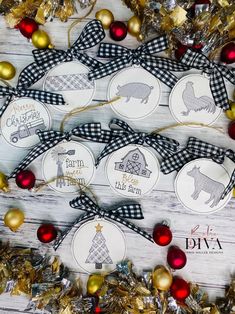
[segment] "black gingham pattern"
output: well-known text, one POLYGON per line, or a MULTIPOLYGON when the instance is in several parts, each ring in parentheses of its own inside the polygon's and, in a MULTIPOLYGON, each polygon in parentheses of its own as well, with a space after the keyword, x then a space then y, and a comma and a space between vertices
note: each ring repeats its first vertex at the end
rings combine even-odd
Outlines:
POLYGON ((108 43, 101 43, 98 52, 98 57, 105 58, 116 58, 105 64, 92 70, 91 70, 88 76, 91 79, 97 79, 109 75, 126 67, 132 64, 137 64, 141 66, 146 70, 159 79, 165 84, 172 88, 176 83, 178 78, 169 71, 184 71, 188 70, 188 66, 182 65, 175 61, 165 58, 157 57, 150 55, 164 50, 168 47, 167 39, 165 35, 152 40, 147 43, 143 44, 136 49, 129 49, 125 47, 119 45, 108 43))
POLYGON ((200 53, 188 49, 181 59, 180 62, 187 66, 201 70, 205 73, 209 75, 210 81, 210 86, 214 101, 216 106, 220 107, 224 110, 230 109, 227 92, 225 84, 224 79, 225 78, 233 84, 235 84, 235 69, 230 69, 226 66, 211 61, 204 55, 200 53))
POLYGON ((98 157, 97 159, 96 166, 98 166, 100 162, 104 157, 121 148, 130 144, 138 144, 142 145, 145 143, 153 148, 164 158, 174 153, 178 149, 179 143, 176 141, 167 137, 165 137, 159 134, 147 134, 143 132, 136 132, 125 122, 121 120, 117 119, 112 119, 109 125, 112 133, 115 130, 120 133, 119 137, 118 134, 114 137, 110 141, 105 147, 98 157), (122 128, 117 130, 116 127, 122 128))
POLYGON ((73 222, 71 226, 64 231, 56 240, 53 246, 56 251, 65 238, 72 229, 75 226, 81 222, 85 221, 97 216, 111 220, 115 221, 122 224, 136 232, 150 241, 153 242, 152 236, 134 224, 130 222, 125 220, 125 218, 132 219, 144 219, 140 204, 130 204, 121 206, 113 210, 104 210, 99 207, 84 193, 80 196, 70 201, 70 206, 77 209, 82 210, 87 212, 81 215, 73 222))
POLYGON ((27 89, 39 80, 45 75, 45 71, 39 68, 37 64, 34 62, 24 68, 21 72, 18 79, 17 88, 23 89, 27 89))

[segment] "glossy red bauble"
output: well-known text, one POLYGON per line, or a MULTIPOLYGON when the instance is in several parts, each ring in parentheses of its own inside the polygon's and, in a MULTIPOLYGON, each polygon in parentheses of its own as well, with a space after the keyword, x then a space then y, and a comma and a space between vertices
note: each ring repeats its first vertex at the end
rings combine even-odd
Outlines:
POLYGON ((18 187, 22 188, 23 189, 30 189, 34 187, 36 179, 35 176, 32 171, 28 170, 21 170, 16 176, 15 180, 18 187))
POLYGON ((221 61, 227 64, 230 64, 235 62, 235 42, 231 42, 229 43, 222 48, 220 58, 221 61))
POLYGON ((18 29, 20 30, 21 34, 27 38, 31 38, 33 34, 37 29, 38 31, 38 24, 33 19, 29 18, 25 17, 27 18, 22 19, 20 23, 17 26, 18 29))
POLYGON ((40 226, 37 231, 37 236, 40 242, 45 243, 49 243, 54 240, 56 239, 57 235, 57 229, 51 224, 44 224, 40 226))
POLYGON ((169 227, 165 225, 157 225, 154 227, 153 234, 153 238, 155 243, 161 246, 165 246, 169 244, 172 240, 172 233, 169 227))
POLYGON ((235 121, 233 121, 229 124, 228 129, 228 133, 230 137, 231 138, 235 140, 235 121))
POLYGON ((187 259, 186 255, 179 247, 175 246, 171 246, 168 251, 167 257, 167 261, 169 265, 172 269, 179 269, 183 268, 186 265, 187 259))
POLYGON ((183 302, 190 294, 190 285, 183 279, 178 277, 174 277, 173 280, 173 282, 171 286, 170 291, 171 294, 174 299, 180 302, 183 302))
POLYGON ((110 26, 109 30, 110 32, 110 36, 113 40, 117 41, 121 41, 122 40, 126 37, 127 33, 127 27, 125 23, 118 21, 114 21, 110 26))

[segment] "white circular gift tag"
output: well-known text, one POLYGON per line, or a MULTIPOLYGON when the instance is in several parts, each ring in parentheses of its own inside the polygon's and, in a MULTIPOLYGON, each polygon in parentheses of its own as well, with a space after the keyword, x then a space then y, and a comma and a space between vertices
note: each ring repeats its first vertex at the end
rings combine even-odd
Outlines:
POLYGON ((109 157, 106 163, 106 175, 108 179, 110 185, 113 190, 119 194, 126 197, 134 198, 138 198, 150 192, 154 187, 159 179, 160 171, 159 163, 155 155, 148 149, 142 146, 138 145, 128 145, 112 153, 109 157))
POLYGON ((67 193, 74 193, 78 191, 78 185, 74 182, 70 180, 62 177, 67 176, 73 178, 77 181, 83 186, 88 186, 92 180, 95 172, 94 158, 91 151, 85 146, 77 142, 74 141, 62 142, 58 144, 47 152, 44 156, 42 163, 42 169, 44 180, 47 181, 57 177, 56 181, 47 184, 53 189, 58 192, 67 193))
POLYGON ((5 140, 10 144, 15 147, 23 148, 27 148, 31 147, 35 145, 40 141, 36 133, 39 130, 45 130, 50 129, 51 125, 51 117, 49 112, 47 108, 40 102, 30 98, 18 98, 11 101, 3 114, 0 120, 1 132, 5 140))
POLYGON ((76 232, 73 238, 72 245, 72 253, 76 261, 80 268, 89 273, 106 272, 113 272, 116 268, 116 264, 124 259, 126 255, 126 246, 125 237, 123 233, 119 227, 113 223, 107 220, 101 219, 96 219, 83 224, 79 228, 76 232))
POLYGON ((134 67, 129 67, 119 72, 114 76, 109 85, 108 90, 108 96, 109 100, 120 95, 121 99, 114 102, 111 106, 114 111, 123 118, 131 119, 132 120, 142 119, 148 116, 154 112, 158 105, 160 100, 161 91, 159 82, 157 78, 141 67, 133 66, 134 67))
POLYGON ((95 92, 95 80, 89 80, 87 75, 89 71, 88 67, 77 61, 68 62, 62 63, 52 68, 47 74, 44 80, 43 86, 44 90, 52 92, 61 94, 68 105, 60 106, 53 106, 57 109, 64 112, 69 112, 75 108, 79 107, 83 107, 89 105, 92 100, 93 96, 95 92))
POLYGON ((180 79, 176 84, 172 90, 170 94, 169 101, 169 105, 171 113, 175 120, 180 123, 192 122, 201 123, 209 125, 214 123, 218 118, 221 114, 222 110, 215 105, 209 84, 209 80, 206 76, 198 74, 190 74, 180 79))
POLYGON ((226 196, 223 200, 219 200, 222 194, 230 179, 229 175, 225 168, 221 165, 216 163, 209 159, 201 158, 192 161, 186 164, 178 173, 176 177, 175 184, 175 188, 176 194, 179 200, 183 206, 198 213, 205 214, 212 213, 221 209, 225 207, 231 198, 232 192, 226 196))

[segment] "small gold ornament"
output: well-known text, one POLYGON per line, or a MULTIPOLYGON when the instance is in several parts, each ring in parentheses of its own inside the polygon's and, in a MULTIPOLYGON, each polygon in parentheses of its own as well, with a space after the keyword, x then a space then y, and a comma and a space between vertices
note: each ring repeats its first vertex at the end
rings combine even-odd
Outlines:
POLYGON ((153 274, 153 279, 152 277, 153 283, 153 287, 159 290, 164 291, 168 291, 172 283, 173 277, 172 279, 172 275, 168 269, 161 265, 159 265, 154 269, 153 274))
POLYGON ((111 11, 107 9, 102 9, 99 11, 97 11, 95 15, 96 19, 98 19, 101 23, 104 29, 109 29, 109 28, 111 24, 114 20, 114 17, 111 11))
POLYGON ((25 218, 24 214, 21 210, 16 208, 13 208, 8 210, 4 217, 4 224, 8 227, 9 227, 11 231, 16 232, 19 227, 24 223, 24 218, 25 218))
POLYGON ((10 80, 14 77, 16 73, 16 69, 15 68, 11 63, 6 61, 2 61, 1 63, 0 61, 0 78, 6 80, 10 80))
POLYGON ((104 282, 104 276, 103 276, 99 274, 93 274, 89 276, 87 283, 87 292, 92 295, 96 293, 99 289, 100 290, 104 282))
POLYGON ((231 102, 230 105, 230 109, 226 110, 225 113, 228 119, 233 120, 235 120, 235 102, 231 102))
POLYGON ((5 192, 9 192, 9 186, 7 178, 5 174, 1 172, 0 173, 0 190, 1 190, 5 192))
POLYGON ((235 199, 235 187, 233 190, 233 196, 235 199))
POLYGON ((138 37, 140 33, 141 29, 141 23, 142 25, 140 18, 134 15, 134 16, 129 19, 127 24, 128 32, 133 36, 138 37))
POLYGON ((48 35, 45 31, 41 30, 38 30, 34 32, 32 36, 32 42, 35 47, 39 49, 44 49, 48 48, 51 43, 50 39, 48 35))

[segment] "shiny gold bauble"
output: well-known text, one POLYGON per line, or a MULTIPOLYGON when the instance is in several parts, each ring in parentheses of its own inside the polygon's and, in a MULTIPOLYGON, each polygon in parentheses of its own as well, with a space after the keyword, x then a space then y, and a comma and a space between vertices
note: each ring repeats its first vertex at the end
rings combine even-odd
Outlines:
POLYGON ((10 80, 14 77, 16 73, 16 69, 15 68, 11 63, 6 61, 2 61, 1 63, 0 61, 0 78, 6 80, 10 80))
POLYGON ((107 9, 102 9, 99 11, 97 11, 95 15, 96 19, 100 21, 104 29, 109 29, 109 28, 111 24, 114 20, 114 17, 111 11, 107 9))
POLYGON ((99 274, 93 274, 89 276, 87 283, 87 293, 92 295, 96 293, 99 289, 100 290, 104 282, 104 276, 103 276, 99 274))
POLYGON ((4 224, 11 229, 11 231, 15 232, 24 222, 24 218, 25 218, 24 214, 21 210, 16 208, 13 208, 8 210, 4 217, 4 224))
POLYGON ((164 291, 168 291, 171 286, 173 278, 172 275, 168 269, 161 265, 160 265, 156 267, 153 272, 153 277, 152 279, 153 283, 153 287, 159 290, 164 291))
POLYGON ((141 27, 141 22, 140 18, 134 15, 134 16, 129 19, 127 24, 128 32, 133 36, 138 37, 140 33, 141 27))
POLYGON ((5 174, 1 172, 0 173, 0 190, 5 191, 3 192, 8 192, 9 190, 9 186, 7 178, 5 174))
POLYGON ((39 49, 44 49, 49 48, 49 47, 51 44, 50 38, 48 34, 44 31, 42 30, 38 30, 34 32, 32 36, 32 42, 35 47, 39 49))

